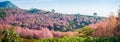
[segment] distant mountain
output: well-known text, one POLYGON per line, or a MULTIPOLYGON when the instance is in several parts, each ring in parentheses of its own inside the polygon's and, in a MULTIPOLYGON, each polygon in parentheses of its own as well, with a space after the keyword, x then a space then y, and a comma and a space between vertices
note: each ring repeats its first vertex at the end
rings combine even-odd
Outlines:
POLYGON ((9 1, 2 1, 4 2, 0 2, 0 8, 18 8, 18 7, 9 1))

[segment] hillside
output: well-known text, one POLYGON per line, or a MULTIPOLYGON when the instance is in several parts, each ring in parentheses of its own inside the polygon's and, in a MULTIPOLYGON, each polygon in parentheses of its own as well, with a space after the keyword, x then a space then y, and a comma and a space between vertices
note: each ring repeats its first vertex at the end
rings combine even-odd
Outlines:
POLYGON ((18 7, 9 1, 3 1, 5 2, 0 2, 0 8, 18 8, 18 7))
POLYGON ((5 2, 0 2, 0 42, 120 42, 120 12, 120 8, 118 12, 118 17, 116 17, 112 15, 108 17, 103 17, 97 16, 97 13, 93 13, 93 16, 88 15, 76 14, 65 14, 57 12, 56 13, 54 9, 53 9, 50 11, 46 11, 41 9, 33 8, 32 8, 28 10, 19 8, 15 5, 12 3, 8 1, 3 1, 5 2))
POLYGON ((68 14, 56 13, 51 11, 50 13, 50 11, 46 11, 39 9, 33 8, 29 10, 26 10, 15 7, 17 6, 8 1, 4 1, 6 2, 0 2, 4 5, 0 7, 6 8, 5 9, 5 13, 7 14, 5 18, 4 16, 4 18, 0 20, 1 24, 7 24, 15 26, 19 26, 23 28, 27 28, 37 30, 39 30, 43 28, 47 28, 51 30, 60 31, 69 31, 75 29, 80 28, 86 25, 93 24, 94 24, 99 21, 103 19, 104 19, 104 17, 90 16, 77 14, 72 15, 74 14, 68 14))
POLYGON ((81 27, 86 25, 93 24, 101 20, 102 19, 104 18, 102 17, 88 16, 78 14, 72 15, 57 13, 49 12, 41 10, 35 13, 32 13, 28 11, 30 10, 16 9, 7 9, 5 10, 7 15, 4 19, 1 19, 0 22, 1 20, 1 24, 6 24, 6 23, 11 25, 18 26, 25 28, 33 29, 37 30, 36 29, 38 30, 42 28, 50 28, 48 29, 53 30, 51 29, 61 31, 65 31, 68 30, 66 31, 78 28, 82 28, 81 27))

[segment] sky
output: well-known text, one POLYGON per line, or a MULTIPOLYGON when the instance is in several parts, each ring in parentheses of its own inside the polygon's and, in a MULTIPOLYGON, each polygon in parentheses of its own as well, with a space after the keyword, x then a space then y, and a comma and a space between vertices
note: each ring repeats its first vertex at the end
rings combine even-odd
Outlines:
POLYGON ((67 14, 77 14, 77 13, 85 15, 93 15, 94 12, 98 14, 98 16, 108 16, 112 13, 110 12, 114 12, 113 16, 114 15, 117 15, 117 12, 120 6, 120 0, 0 0, 1 1, 10 1, 16 5, 20 8, 25 9, 36 8, 44 10, 49 11, 52 9, 55 9, 56 12, 67 14))

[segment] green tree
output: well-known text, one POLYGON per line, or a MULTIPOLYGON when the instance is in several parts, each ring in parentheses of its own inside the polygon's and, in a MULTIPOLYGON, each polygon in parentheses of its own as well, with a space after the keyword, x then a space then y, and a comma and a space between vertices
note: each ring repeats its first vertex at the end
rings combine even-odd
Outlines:
POLYGON ((2 18, 6 17, 5 9, 0 9, 0 18, 2 18))
POLYGON ((93 31, 95 31, 87 26, 83 26, 85 27, 79 29, 73 30, 79 32, 79 36, 91 36, 93 31))
POLYGON ((40 11, 40 9, 32 8, 29 10, 27 11, 31 13, 35 13, 39 11, 40 11))
POLYGON ((50 11, 54 13, 56 11, 53 9, 50 11))

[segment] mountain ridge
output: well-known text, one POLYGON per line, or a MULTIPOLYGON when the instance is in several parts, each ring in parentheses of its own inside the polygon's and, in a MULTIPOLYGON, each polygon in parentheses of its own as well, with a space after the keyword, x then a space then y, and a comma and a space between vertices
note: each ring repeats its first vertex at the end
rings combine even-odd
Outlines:
POLYGON ((0 2, 0 8, 6 8, 4 9, 9 8, 17 8, 19 7, 15 5, 9 1, 2 1, 4 2, 0 2))

